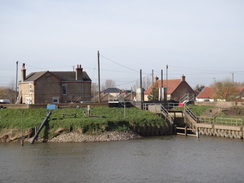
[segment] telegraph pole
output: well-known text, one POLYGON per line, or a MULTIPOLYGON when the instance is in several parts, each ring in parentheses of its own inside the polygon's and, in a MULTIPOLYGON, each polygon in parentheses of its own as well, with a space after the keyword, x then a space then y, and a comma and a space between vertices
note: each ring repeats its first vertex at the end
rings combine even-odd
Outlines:
POLYGON ((142 81, 142 69, 140 69, 140 87, 141 97, 140 95, 141 101, 141 109, 143 109, 143 94, 142 81))
POLYGON ((100 90, 100 55, 99 51, 97 52, 98 58, 98 103, 101 103, 100 90))
POLYGON ((160 100, 161 102, 163 98, 162 94, 163 95, 162 91, 163 89, 163 70, 161 68, 161 81, 160 94, 160 100))
POLYGON ((17 104, 18 94, 17 88, 18 78, 18 61, 16 61, 16 84, 15 88, 16 92, 16 102, 17 104))
POLYGON ((168 65, 166 65, 166 88, 168 91, 168 65))

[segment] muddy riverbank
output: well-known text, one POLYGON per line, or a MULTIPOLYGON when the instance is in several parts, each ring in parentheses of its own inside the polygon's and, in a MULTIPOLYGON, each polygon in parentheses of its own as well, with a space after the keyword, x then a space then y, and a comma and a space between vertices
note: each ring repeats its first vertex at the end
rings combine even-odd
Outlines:
MULTIPOLYGON (((93 135, 88 134, 84 134, 80 132, 76 132, 72 131, 72 132, 63 131, 59 129, 57 134, 53 137, 45 138, 38 138, 37 141, 40 142, 96 142, 117 141, 121 141, 125 140, 138 139, 142 137, 136 133, 132 132, 124 132, 110 131, 98 134, 91 134, 93 135)), ((23 139, 25 142, 29 142, 32 140, 33 136, 33 131, 31 130, 27 130, 23 131, 23 132, 17 129, 3 129, 0 135, 0 142, 19 142, 23 139)))

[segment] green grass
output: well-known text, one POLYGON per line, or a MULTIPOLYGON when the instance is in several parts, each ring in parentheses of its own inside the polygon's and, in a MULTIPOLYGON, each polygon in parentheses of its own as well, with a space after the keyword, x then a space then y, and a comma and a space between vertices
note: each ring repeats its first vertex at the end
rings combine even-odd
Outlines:
MULTIPOLYGON (((230 114, 227 114, 223 111, 218 114, 218 115, 213 118, 214 117, 210 117, 202 118, 203 121, 204 119, 206 123, 211 123, 229 125, 237 125, 242 126, 244 123, 244 116, 242 115, 241 114, 244 109, 241 107, 235 107, 227 109, 230 110, 235 111, 230 114)), ((190 110, 197 116, 201 116, 204 112, 209 110, 210 109, 215 107, 211 106, 199 106, 189 105, 190 110)))
POLYGON ((211 106, 203 106, 189 105, 190 106, 186 106, 197 116, 201 116, 205 111, 215 107, 211 106))
MULTIPOLYGON (((96 117, 87 117, 84 115, 84 111, 87 115, 87 110, 83 109, 71 108, 60 109, 52 110, 52 114, 49 121, 49 128, 52 132, 60 128, 64 128, 68 131, 73 131, 82 130, 83 133, 99 133, 107 131, 130 131, 131 126, 140 126, 144 125, 151 126, 162 126, 167 125, 166 121, 153 113, 135 108, 126 108, 125 110, 122 108, 118 108, 99 107, 91 109, 91 115, 96 117), (68 116, 62 117, 62 114, 76 114, 76 118, 72 116, 68 116), (105 116, 103 118, 98 116, 105 116)), ((38 128, 41 124, 46 116, 48 112, 46 109, 2 109, 0 112, 0 129, 11 129, 15 128, 20 129, 25 129, 37 127, 38 128)))

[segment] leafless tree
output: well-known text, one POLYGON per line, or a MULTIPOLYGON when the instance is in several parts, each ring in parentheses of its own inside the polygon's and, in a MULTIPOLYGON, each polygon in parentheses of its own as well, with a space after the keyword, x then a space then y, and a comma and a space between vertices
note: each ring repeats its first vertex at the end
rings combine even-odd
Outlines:
POLYGON ((203 85, 201 85, 197 84, 195 88, 194 89, 194 90, 197 96, 199 93, 200 93, 205 86, 203 85))
POLYGON ((113 80, 107 79, 102 86, 102 90, 104 90, 108 88, 112 88, 116 87, 116 82, 113 80))
POLYGON ((235 99, 238 95, 237 84, 233 82, 229 79, 227 79, 220 81, 216 81, 216 82, 212 84, 213 89, 214 87, 214 91, 215 93, 214 98, 219 99, 223 99, 227 101, 230 101, 235 99))
POLYGON ((14 103, 16 99, 16 91, 13 90, 13 89, 6 87, 0 87, 0 98, 3 99, 8 99, 12 102, 10 103, 14 103))
MULTIPOLYGON (((150 75, 148 75, 142 78, 142 88, 146 89, 150 86, 152 85, 152 76, 150 75)), ((140 88, 140 82, 137 80, 134 86, 132 87, 135 92, 137 88, 140 88)))
POLYGON ((91 86, 91 97, 94 98, 98 93, 98 84, 96 83, 92 83, 91 86))

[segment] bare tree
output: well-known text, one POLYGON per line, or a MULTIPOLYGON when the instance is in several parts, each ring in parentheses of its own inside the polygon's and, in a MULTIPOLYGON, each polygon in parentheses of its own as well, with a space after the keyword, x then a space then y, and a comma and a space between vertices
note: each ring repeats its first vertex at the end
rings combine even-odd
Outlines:
POLYGON ((98 84, 96 83, 92 83, 91 86, 91 95, 93 99, 98 93, 98 84))
POLYGON ((12 102, 10 103, 14 103, 16 99, 16 91, 13 90, 13 89, 5 87, 0 87, 0 98, 4 99, 8 99, 12 102))
POLYGON ((230 101, 234 99, 238 96, 237 84, 228 79, 224 79, 226 80, 216 82, 212 85, 214 89, 215 94, 214 97, 214 98, 219 99, 223 99, 227 101, 230 101))
MULTIPOLYGON (((149 75, 142 78, 142 88, 146 89, 150 87, 149 86, 153 85, 152 84, 152 76, 149 75)), ((140 88, 140 82, 137 80, 133 87, 132 87, 135 92, 137 88, 140 88)))
POLYGON ((194 89, 194 90, 197 96, 201 91, 202 91, 205 86, 203 85, 201 85, 197 84, 195 88, 194 89))
POLYGON ((109 80, 106 80, 102 86, 102 90, 104 90, 108 88, 112 88, 116 87, 116 82, 113 80, 107 79, 109 80))

